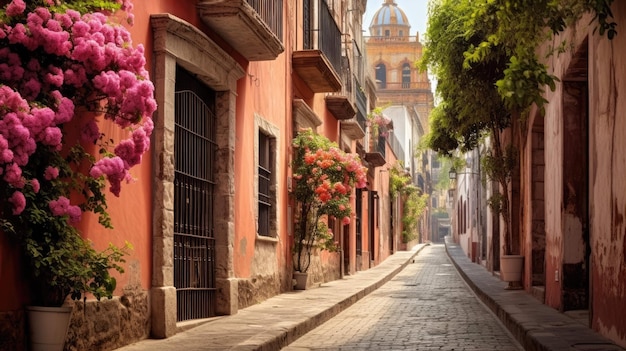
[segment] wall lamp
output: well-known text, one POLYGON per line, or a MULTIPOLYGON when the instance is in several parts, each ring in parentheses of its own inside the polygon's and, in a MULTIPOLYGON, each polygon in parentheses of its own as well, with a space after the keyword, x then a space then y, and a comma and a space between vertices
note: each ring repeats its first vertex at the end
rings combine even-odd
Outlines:
POLYGON ((458 174, 464 175, 469 174, 473 175, 477 175, 480 173, 472 172, 462 172, 458 173, 453 169, 449 171, 449 179, 454 180, 456 180, 458 174))

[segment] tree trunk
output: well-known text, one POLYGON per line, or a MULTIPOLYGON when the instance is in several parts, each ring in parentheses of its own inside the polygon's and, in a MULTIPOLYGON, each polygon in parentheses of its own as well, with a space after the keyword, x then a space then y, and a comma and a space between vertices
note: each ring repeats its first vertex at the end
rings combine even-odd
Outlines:
MULTIPOLYGON (((511 255, 513 251, 512 243, 511 216, 509 196, 509 185, 507 173, 497 173, 496 180, 500 186, 500 190, 502 197, 502 201, 500 214, 504 222, 503 234, 504 242, 504 255, 511 255)), ((504 160, 504 153, 500 133, 497 126, 493 123, 492 128, 492 133, 494 144, 495 158, 499 160, 504 160)))

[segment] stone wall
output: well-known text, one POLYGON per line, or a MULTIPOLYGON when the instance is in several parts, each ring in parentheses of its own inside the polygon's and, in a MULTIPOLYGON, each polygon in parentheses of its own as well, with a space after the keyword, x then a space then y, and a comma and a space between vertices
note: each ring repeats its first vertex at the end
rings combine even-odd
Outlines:
POLYGON ((133 289, 127 289, 122 296, 111 299, 104 299, 100 301, 90 300, 85 303, 81 301, 73 302, 74 308, 66 341, 65 350, 77 351, 82 350, 99 351, 112 350, 148 337, 150 330, 150 323, 148 294, 145 290, 133 289))
POLYGON ((239 309, 248 307, 263 301, 271 297, 281 293, 281 281, 277 274, 266 276, 256 276, 249 279, 238 279, 238 307, 239 309))

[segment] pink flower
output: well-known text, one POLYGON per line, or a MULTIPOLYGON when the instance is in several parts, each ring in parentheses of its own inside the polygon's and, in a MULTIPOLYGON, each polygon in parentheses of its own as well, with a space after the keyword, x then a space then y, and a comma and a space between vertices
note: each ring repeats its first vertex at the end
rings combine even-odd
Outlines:
POLYGON ((91 119, 87 124, 85 124, 81 130, 81 137, 80 137, 82 142, 95 144, 99 138, 100 137, 100 133, 98 125, 95 120, 91 119))
POLYGON ((127 178, 127 171, 124 166, 124 161, 118 156, 111 158, 104 158, 95 163, 90 171, 89 175, 94 178, 98 178, 105 175, 110 184, 109 190, 115 195, 119 197, 121 181, 127 178))
POLYGON ((62 139, 62 133, 60 129, 56 127, 47 127, 43 132, 43 137, 41 141, 45 145, 54 146, 52 147, 60 146, 62 139))
POLYGON ((32 179, 30 183, 32 188, 34 192, 34 193, 38 193, 40 189, 40 184, 38 180, 36 179, 32 179))
POLYGON ((5 165, 4 177, 3 177, 6 182, 14 186, 17 185, 20 181, 22 177, 22 169, 15 163, 13 163, 6 166, 5 165))
POLYGON ((73 205, 75 206, 68 206, 66 213, 69 217, 70 222, 79 222, 81 218, 82 212, 80 208, 80 207, 73 205))
POLYGON ((70 204, 70 200, 64 196, 60 196, 57 200, 51 200, 49 203, 49 207, 53 215, 58 216, 63 216, 68 215, 70 222, 76 222, 80 221, 81 216, 82 212, 80 207, 70 204))
POLYGON ((23 13, 26 7, 26 5, 23 0, 14 0, 7 6, 6 10, 6 14, 9 16, 14 17, 12 16, 17 16, 23 13))
POLYGON ((49 181, 57 178, 59 174, 59 169, 55 167, 48 166, 45 171, 44 174, 44 178, 49 181))
POLYGON ((346 216, 347 217, 343 217, 342 222, 343 225, 347 225, 350 224, 351 220, 350 217, 346 216))
POLYGON ((25 197, 23 193, 19 191, 15 191, 11 196, 8 201, 12 203, 13 205, 13 209, 12 211, 13 215, 20 215, 24 210, 26 206, 26 201, 25 197))
POLYGON ((58 105, 57 112, 55 116, 55 123, 60 124, 67 123, 73 118, 74 114, 74 104, 72 100, 65 97, 60 99, 58 105))
POLYGON ((53 215, 58 216, 62 216, 66 214, 68 206, 70 206, 70 202, 68 198, 62 196, 55 200, 51 200, 48 205, 53 215))

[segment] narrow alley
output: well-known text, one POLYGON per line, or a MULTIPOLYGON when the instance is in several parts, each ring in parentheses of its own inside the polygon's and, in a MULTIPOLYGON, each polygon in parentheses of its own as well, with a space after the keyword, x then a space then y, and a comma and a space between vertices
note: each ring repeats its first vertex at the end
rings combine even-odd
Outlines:
POLYGON ((510 351, 522 349, 512 338, 499 322, 478 300, 459 275, 447 256, 443 245, 431 245, 423 249, 415 258, 414 263, 410 264, 393 279, 374 292, 325 323, 282 350, 288 351, 321 350, 488 350, 510 351))

